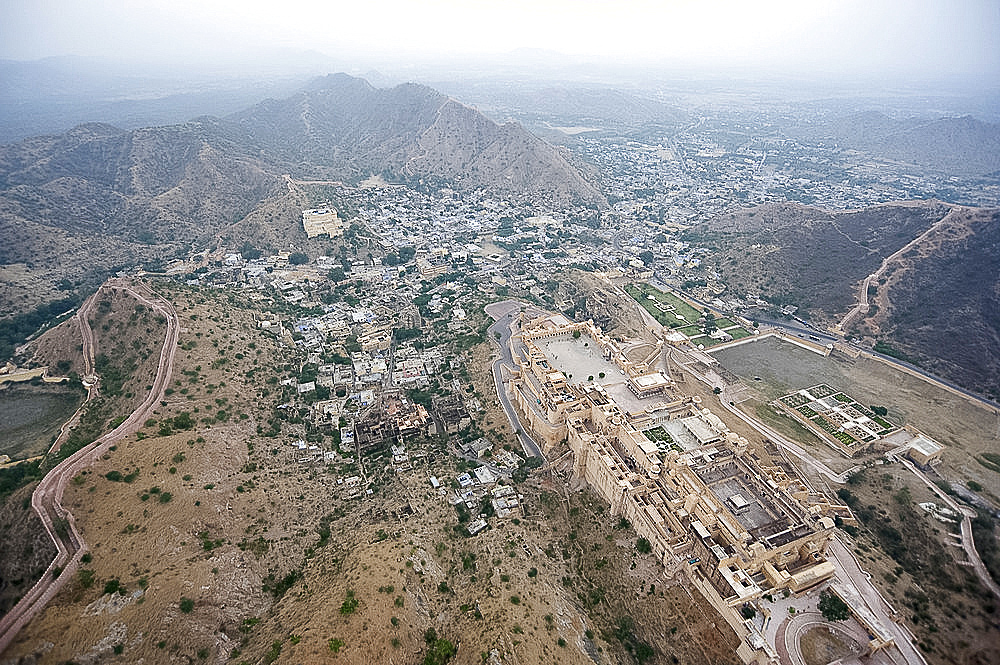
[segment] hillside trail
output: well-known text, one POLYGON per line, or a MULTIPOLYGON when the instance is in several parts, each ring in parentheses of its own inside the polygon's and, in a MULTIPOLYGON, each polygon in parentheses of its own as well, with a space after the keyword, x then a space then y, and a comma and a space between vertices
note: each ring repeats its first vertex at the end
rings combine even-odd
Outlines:
POLYGON ((70 456, 50 471, 39 483, 32 495, 31 504, 57 549, 57 555, 33 587, 0 621, 0 655, 8 647, 22 627, 38 614, 69 580, 73 579, 82 557, 89 550, 76 525, 75 517, 61 503, 66 486, 83 469, 90 466, 120 440, 135 433, 152 413, 164 395, 172 373, 179 332, 179 320, 172 304, 143 284, 134 284, 122 279, 112 279, 101 286, 82 306, 77 319, 84 342, 85 356, 89 371, 93 372, 93 359, 96 346, 88 315, 104 290, 120 290, 165 317, 165 334, 159 357, 156 376, 146 398, 120 425, 70 456))
POLYGON ((901 257, 912 249, 920 245, 935 233, 940 227, 949 222, 951 217, 967 209, 961 206, 950 206, 949 211, 922 233, 889 256, 883 260, 879 268, 863 280, 859 287, 858 294, 858 301, 832 330, 842 336, 855 318, 868 312, 871 306, 868 297, 869 288, 873 280, 877 281, 886 272, 890 265, 898 261, 901 257))

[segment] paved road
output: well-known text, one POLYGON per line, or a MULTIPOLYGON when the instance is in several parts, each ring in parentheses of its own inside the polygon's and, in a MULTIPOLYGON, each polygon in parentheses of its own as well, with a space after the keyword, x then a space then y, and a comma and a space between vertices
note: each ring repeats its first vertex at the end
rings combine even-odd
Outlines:
POLYGON ((918 648, 914 644, 914 637, 905 627, 894 620, 896 613, 871 581, 871 576, 862 569, 858 561, 838 536, 830 541, 827 550, 828 559, 837 568, 837 578, 843 583, 852 585, 865 604, 879 620, 894 640, 897 648, 903 657, 903 662, 910 665, 926 665, 927 662, 918 648))
POLYGON ((497 396, 512 428, 515 432, 525 454, 545 459, 540 447, 526 432, 518 418, 515 408, 510 402, 504 387, 503 366, 513 368, 514 364, 509 343, 513 332, 511 326, 524 304, 517 301, 510 300, 499 303, 494 303, 486 307, 487 314, 497 320, 488 328, 487 333, 491 341, 498 345, 500 356, 492 365, 492 369, 497 396))
POLYGON ((93 353, 93 334, 90 329, 88 314, 101 291, 114 289, 121 290, 165 317, 166 329, 160 353, 156 377, 146 398, 121 425, 75 453, 46 474, 33 493, 31 504, 57 548, 57 554, 41 578, 23 598, 0 621, 0 654, 6 649, 22 627, 48 603, 68 580, 73 579, 81 558, 88 548, 77 528, 73 514, 63 507, 61 501, 67 485, 80 471, 89 466, 119 440, 137 432, 162 399, 171 377, 179 330, 177 315, 170 303, 155 294, 145 285, 135 285, 119 280, 108 280, 84 305, 79 320, 86 350, 89 339, 91 346, 85 355, 93 353), (62 569, 58 577, 54 576, 56 567, 62 569))

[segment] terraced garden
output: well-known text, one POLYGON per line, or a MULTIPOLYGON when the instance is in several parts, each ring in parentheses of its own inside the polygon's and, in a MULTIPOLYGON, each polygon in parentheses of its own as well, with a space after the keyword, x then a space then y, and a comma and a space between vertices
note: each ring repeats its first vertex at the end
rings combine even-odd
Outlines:
MULTIPOLYGON (((708 335, 709 329, 696 323, 704 316, 703 312, 672 292, 665 292, 645 283, 625 285, 625 291, 662 325, 682 333, 695 345, 708 348, 730 340, 713 338, 708 335)), ((729 318, 721 317, 714 320, 714 328, 724 332, 734 341, 751 336, 751 333, 729 318)))
POLYGON ((664 292, 645 283, 626 285, 625 290, 651 314, 661 325, 675 329, 689 326, 700 318, 702 313, 682 299, 670 292, 664 292))
POLYGON ((777 403, 791 415, 797 416, 803 423, 811 426, 819 434, 836 441, 846 447, 845 452, 854 452, 859 443, 870 443, 894 431, 897 427, 876 413, 871 409, 859 403, 855 399, 843 392, 837 391, 826 384, 820 384, 807 389, 788 394, 778 399, 777 403))

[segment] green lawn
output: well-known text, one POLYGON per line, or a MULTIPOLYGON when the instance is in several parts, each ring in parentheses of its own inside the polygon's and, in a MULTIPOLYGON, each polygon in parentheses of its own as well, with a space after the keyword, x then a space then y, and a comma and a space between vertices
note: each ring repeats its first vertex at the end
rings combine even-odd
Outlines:
POLYGON ((673 439, 662 426, 658 426, 644 432, 645 436, 651 441, 656 442, 662 441, 668 443, 672 443, 673 439))
POLYGON ((695 345, 704 345, 705 348, 708 348, 712 346, 720 343, 720 341, 711 338, 706 335, 702 335, 690 339, 691 343, 695 345))
POLYGON ((879 416, 872 416, 872 420, 875 422, 885 430, 891 430, 896 427, 892 424, 879 416))
POLYGON ((701 317, 701 312, 673 293, 661 291, 647 284, 630 284, 625 286, 625 290, 651 314, 662 325, 674 328, 686 327, 701 317), (674 311, 662 312, 653 305, 654 301, 672 307, 674 311), (684 319, 678 319, 676 315, 681 315, 684 319), (648 296, 653 296, 653 301, 649 300, 648 296))
POLYGON ((719 329, 725 329, 729 327, 733 327, 737 324, 731 320, 727 318, 723 317, 723 318, 716 318, 716 324, 719 329))
POLYGON ((745 338, 751 336, 751 333, 747 331, 742 327, 738 327, 724 331, 732 337, 734 341, 745 338))
POLYGON ((811 408, 807 405, 803 405, 796 408, 796 410, 802 414, 807 418, 812 418, 817 415, 818 415, 816 411, 811 408))
POLYGON ((855 445, 856 441, 854 438, 845 432, 835 432, 834 436, 843 443, 848 446, 852 446, 855 445))
POLYGON ((702 334, 702 330, 700 326, 696 325, 689 325, 679 329, 679 332, 689 337, 693 337, 698 336, 702 334))

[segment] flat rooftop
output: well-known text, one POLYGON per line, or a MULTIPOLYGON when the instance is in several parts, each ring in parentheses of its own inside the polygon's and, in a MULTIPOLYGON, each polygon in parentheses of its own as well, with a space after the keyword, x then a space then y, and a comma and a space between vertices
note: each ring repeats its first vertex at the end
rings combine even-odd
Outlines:
POLYGON ((908 445, 909 448, 914 449, 927 456, 933 455, 941 451, 944 447, 940 444, 922 435, 919 435, 910 441, 908 445))

